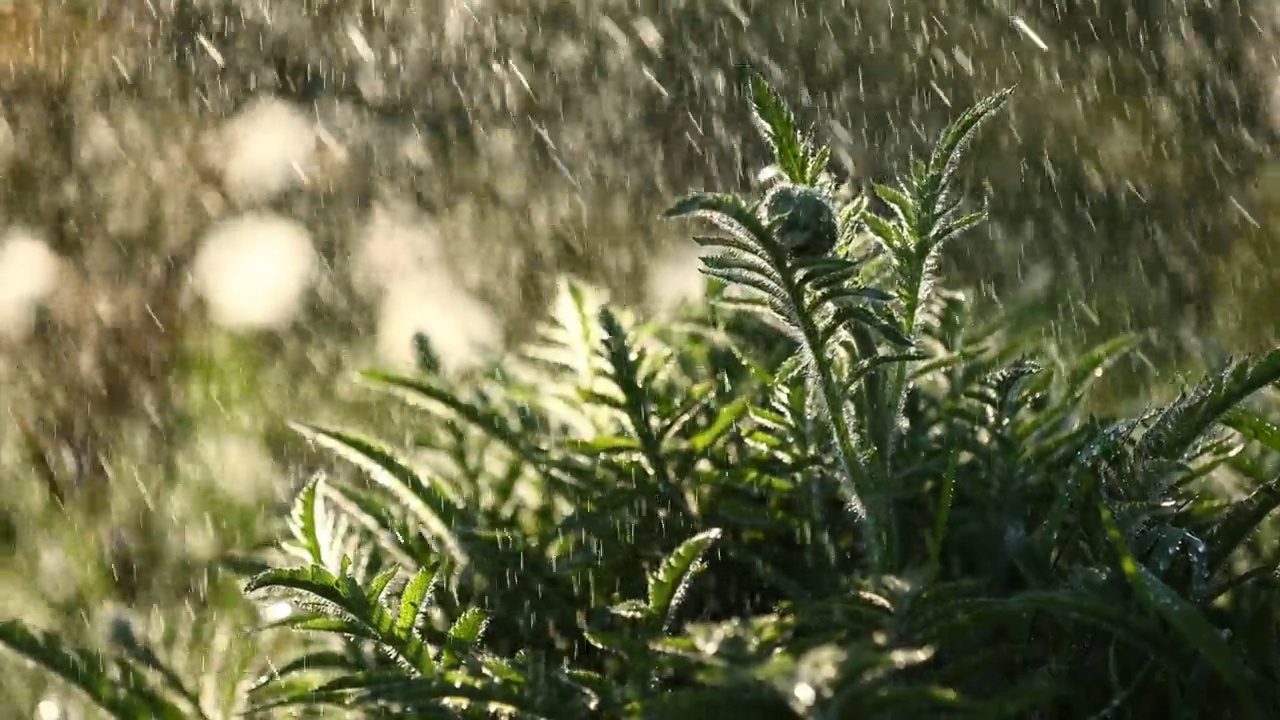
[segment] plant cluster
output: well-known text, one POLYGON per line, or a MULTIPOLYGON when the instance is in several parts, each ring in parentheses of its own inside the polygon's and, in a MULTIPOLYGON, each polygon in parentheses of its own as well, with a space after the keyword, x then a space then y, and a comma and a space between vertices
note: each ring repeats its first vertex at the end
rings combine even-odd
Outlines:
MULTIPOLYGON (((338 427, 298 423, 294 429, 364 472, 317 474, 297 495, 279 551, 262 555, 246 591, 288 609, 259 628, 272 647, 216 691, 202 692, 123 625, 112 653, 89 652, 16 622, 0 623, 0 644, 60 675, 117 718, 346 713, 364 717, 693 718, 1040 717, 1273 717, 1279 710, 1277 553, 1264 521, 1280 501, 1280 429, 1245 402, 1280 377, 1280 351, 1232 362, 1168 404, 1120 419, 1089 416, 1081 408, 1090 385, 1136 342, 1122 337, 1070 360, 1056 359, 1042 341, 1012 334, 1007 319, 976 320, 965 297, 936 285, 940 250, 984 218, 964 211, 955 175, 965 146, 1011 94, 998 93, 963 113, 898 186, 873 188, 889 213, 875 214, 825 172, 827 157, 769 85, 757 78, 751 85, 754 117, 773 150, 779 180, 758 202, 739 195, 696 193, 677 202, 667 215, 708 219, 719 233, 699 237, 710 298, 675 321, 643 322, 569 281, 539 340, 483 372, 451 381, 434 371, 429 343, 421 342, 422 372, 412 376, 366 371, 363 382, 422 409, 422 420, 390 444, 338 427), (1246 488, 1234 499, 1216 491, 1214 481, 1228 472, 1246 488)), ((217 652, 197 644, 186 655, 217 652)))

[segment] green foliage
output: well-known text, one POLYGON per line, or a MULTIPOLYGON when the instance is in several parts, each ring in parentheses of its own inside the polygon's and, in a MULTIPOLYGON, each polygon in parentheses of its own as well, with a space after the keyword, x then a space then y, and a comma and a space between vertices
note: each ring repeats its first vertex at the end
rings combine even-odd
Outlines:
MULTIPOLYGON (((257 629, 263 638, 292 637, 246 665, 228 706, 238 712, 303 716, 342 712, 364 717, 693 718, 1030 717, 1269 717, 1280 711, 1278 555, 1267 517, 1280 503, 1280 433, 1255 398, 1280 378, 1280 351, 1232 363, 1171 403, 1130 418, 1089 417, 1082 408, 1091 385, 1137 344, 1127 336, 1070 359, 1015 329, 1010 317, 979 323, 964 295, 937 285, 939 249, 983 218, 963 211, 955 171, 977 128, 1010 99, 1004 91, 964 112, 899 186, 874 189, 892 213, 881 218, 824 172, 826 156, 769 86, 753 84, 754 113, 783 179, 760 200, 698 192, 676 203, 667 215, 705 217, 722 233, 700 238, 711 301, 672 323, 648 324, 568 280, 538 341, 485 370, 451 381, 434 371, 427 346, 418 376, 363 372, 361 382, 422 412, 393 445, 342 428, 299 423, 293 429, 347 463, 307 483, 296 496, 277 555, 267 554, 245 588, 254 599, 289 603, 290 613, 257 629), (1238 500, 1219 489, 1228 479, 1246 488, 1238 500)), ((216 710, 138 641, 98 654, 10 622, 0 627, 0 644, 60 675, 114 717, 167 717, 216 710)))

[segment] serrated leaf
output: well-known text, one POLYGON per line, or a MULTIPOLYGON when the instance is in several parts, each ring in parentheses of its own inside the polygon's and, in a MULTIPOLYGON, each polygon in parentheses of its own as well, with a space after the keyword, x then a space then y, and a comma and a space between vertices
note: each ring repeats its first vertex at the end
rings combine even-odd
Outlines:
POLYGON ((293 614, 289 617, 268 626, 263 629, 281 628, 286 627, 296 630, 337 635, 344 635, 361 638, 376 642, 378 638, 369 628, 361 623, 346 617, 331 617, 318 612, 303 612, 293 614))
POLYGON ((451 625, 448 634, 451 641, 462 644, 468 647, 473 647, 479 643, 483 636, 488 624, 488 617, 486 613, 478 608, 469 608, 451 625))
POLYGON ((970 106, 944 130, 929 159, 927 166, 917 171, 917 175, 925 182, 926 187, 921 189, 922 194, 938 200, 943 198, 940 191, 950 185, 964 153, 979 129, 985 122, 1007 104, 1017 86, 1012 86, 999 91, 970 106))
POLYGON ((685 541, 664 559, 656 572, 650 575, 648 585, 648 616, 655 625, 665 631, 669 624, 675 611, 694 576, 700 571, 702 557, 714 542, 721 537, 722 531, 716 527, 698 534, 685 541))
POLYGON ((321 534, 327 534, 327 528, 323 528, 326 520, 323 513, 321 489, 325 482, 324 474, 318 473, 313 476, 296 496, 289 518, 289 528, 310 561, 319 564, 326 564, 326 552, 328 548, 328 538, 321 539, 321 534))
POLYGON ((1138 562, 1131 553, 1110 510, 1100 506, 1099 513, 1107 534, 1120 560, 1120 569, 1136 593, 1149 608, 1168 622, 1179 634, 1186 643, 1197 650, 1228 686, 1232 688, 1247 705, 1254 704, 1248 686, 1253 673, 1236 658, 1231 647, 1224 639, 1220 631, 1209 622, 1198 607, 1184 599, 1138 562))
MULTIPOLYGON (((496 441, 527 463, 542 470, 546 477, 568 487, 581 487, 577 479, 549 462, 544 450, 528 442, 525 434, 514 426, 501 414, 486 405, 466 401, 430 378, 412 378, 384 371, 369 370, 359 373, 362 382, 376 389, 393 394, 411 405, 432 411, 450 414, 496 441)), ((439 490, 443 495, 448 490, 440 486, 439 490)))
MULTIPOLYGON (((405 524, 394 518, 381 503, 380 499, 371 494, 347 487, 341 488, 328 484, 323 489, 326 499, 345 517, 351 520, 371 536, 378 546, 389 555, 392 561, 402 567, 414 567, 423 563, 424 559, 418 556, 426 554, 434 556, 429 547, 417 547, 410 538, 411 534, 405 524)), ((262 566, 257 572, 268 569, 262 566)))
POLYGON ((1275 452, 1280 452, 1280 427, 1261 415, 1245 408, 1236 407, 1227 411, 1220 420, 1221 423, 1275 452))
POLYGON ((390 568, 380 573, 371 580, 366 591, 366 596, 370 603, 376 603, 380 601, 383 593, 390 582, 399 572, 399 568, 390 568))
POLYGON ((909 244, 900 227, 894 223, 873 213, 869 212, 862 215, 862 221, 882 245, 889 252, 896 262, 900 261, 901 257, 909 248, 909 244))
POLYGON ((421 639, 410 633, 397 632, 398 620, 384 604, 370 600, 366 591, 345 570, 337 576, 321 566, 312 565, 304 568, 276 568, 253 578, 246 584, 245 593, 271 589, 286 589, 302 595, 320 599, 327 609, 324 613, 330 622, 309 622, 292 626, 341 633, 351 633, 379 642, 388 653, 406 668, 418 673, 428 672, 434 664, 429 651, 421 639))
POLYGON ((608 609, 609 613, 615 616, 632 620, 643 619, 648 613, 648 605, 640 600, 630 599, 611 605, 608 609))
POLYGON ((984 222, 987 218, 987 212, 979 211, 946 221, 929 235, 930 245, 930 251, 940 248, 953 239, 984 222))
POLYGON ((353 604, 355 608, 362 608, 368 604, 368 599, 361 592, 353 603, 339 577, 321 565, 312 565, 302 568, 273 568, 249 580, 244 587, 247 594, 270 588, 286 588, 316 596, 338 607, 353 604))
POLYGON ((182 720, 187 716, 178 706, 164 698, 147 684, 145 677, 125 660, 112 658, 104 654, 76 648, 65 642, 57 634, 33 630, 18 620, 0 621, 0 645, 23 657, 62 679, 78 690, 95 705, 119 720, 182 720))
POLYGON ((1280 507, 1280 479, 1274 479, 1256 488, 1248 497, 1231 504, 1214 522, 1205 534, 1205 541, 1208 547, 1206 565, 1212 570, 1222 567, 1238 547, 1255 532, 1260 524, 1274 511, 1280 507))
POLYGON ((809 185, 817 185, 829 163, 831 155, 831 149, 827 146, 823 146, 816 149, 810 156, 807 165, 807 173, 804 184, 809 185))
POLYGON ((750 81, 754 123, 761 136, 769 143, 774 154, 776 165, 791 182, 798 184, 810 184, 822 168, 814 170, 817 160, 810 151, 809 143, 785 101, 766 80, 757 74, 752 74, 750 81))
POLYGON ((839 330, 852 323, 871 329, 887 341, 900 347, 912 347, 914 343, 909 335, 904 332, 894 321, 888 319, 867 307, 850 303, 846 303, 838 306, 832 314, 823 330, 822 341, 824 345, 830 342, 837 334, 839 330))
POLYGON ((378 442, 352 433, 294 422, 289 426, 317 444, 325 447, 364 470, 373 480, 393 494, 427 530, 427 539, 437 551, 448 554, 460 567, 469 563, 468 555, 453 530, 457 516, 457 509, 440 493, 430 486, 414 471, 378 442))
POLYGON ((462 656, 473 651, 480 643, 488 626, 489 618, 487 614, 478 608, 469 608, 456 620, 452 623, 447 633, 447 640, 444 651, 444 664, 448 667, 455 667, 462 661, 462 656))
POLYGON ((712 423, 705 429, 693 437, 690 441, 691 448, 697 453, 701 453, 713 446, 733 428, 747 413, 750 408, 749 398, 739 398, 721 409, 712 423))
POLYGON ((406 584, 401 596, 399 608, 394 630, 398 636, 406 638, 412 633, 421 612, 422 605, 427 599, 433 584, 434 575, 431 571, 423 569, 418 571, 406 584))
POLYGON ((1250 395, 1280 379, 1280 348, 1259 357, 1250 357, 1241 361, 1229 363, 1223 371, 1202 381, 1193 393, 1185 394, 1161 412, 1140 442, 1139 451, 1146 456, 1156 458, 1177 458, 1215 422, 1250 395))
POLYGON ((199 710, 202 706, 198 693, 192 691, 178 673, 168 663, 161 659, 152 647, 136 635, 132 626, 128 622, 114 625, 110 643, 129 659, 158 676, 163 688, 175 694, 187 703, 189 707, 199 710))
POLYGON ((915 205, 911 197, 905 193, 888 185, 877 183, 872 185, 873 192, 892 209, 898 222, 907 227, 914 227, 916 222, 915 205))

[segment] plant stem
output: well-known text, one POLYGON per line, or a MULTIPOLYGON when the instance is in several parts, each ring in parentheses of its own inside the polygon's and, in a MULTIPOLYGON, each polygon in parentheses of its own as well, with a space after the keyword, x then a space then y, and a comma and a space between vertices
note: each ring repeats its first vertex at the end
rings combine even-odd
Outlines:
POLYGON ((840 484, 846 500, 854 511, 859 514, 863 528, 863 537, 870 567, 873 573, 881 572, 886 560, 885 539, 882 535, 879 503, 866 503, 860 491, 867 491, 865 484, 868 474, 857 458, 856 443, 844 411, 845 405, 829 359, 821 352, 821 336, 813 319, 804 313, 803 290, 797 287, 789 273, 781 273, 790 300, 804 341, 802 351, 806 353, 818 380, 822 411, 830 425, 842 471, 840 484))

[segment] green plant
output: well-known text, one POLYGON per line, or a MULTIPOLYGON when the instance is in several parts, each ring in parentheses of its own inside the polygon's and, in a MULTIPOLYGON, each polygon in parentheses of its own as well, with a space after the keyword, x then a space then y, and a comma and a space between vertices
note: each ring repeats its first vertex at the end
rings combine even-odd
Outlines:
MULTIPOLYGON (((246 588, 254 598, 284 596, 292 612, 268 624, 263 638, 294 637, 245 668, 227 712, 310 714, 343 711, 366 717, 680 718, 731 715, 766 718, 943 717, 1266 717, 1280 710, 1275 547, 1253 542, 1280 499, 1280 476, 1265 454, 1280 451, 1280 432, 1245 400, 1280 378, 1280 351, 1232 363, 1173 402, 1130 418, 1087 417, 1080 406, 1094 380, 1137 342, 1125 336, 1077 357, 1061 358, 1042 339, 1016 334, 1008 319, 977 321, 964 295, 936 285, 938 249, 983 218, 963 212, 954 174, 966 143, 1009 98, 1007 90, 964 112, 898 188, 874 188, 893 214, 879 218, 824 173, 825 157, 771 87, 753 81, 754 111, 783 179, 758 202, 734 195, 694 193, 667 214, 709 218, 724 234, 702 238, 710 301, 671 324, 645 323, 576 282, 566 282, 539 341, 460 381, 439 376, 424 341, 419 375, 363 372, 362 382, 425 411, 393 446, 339 426, 297 423, 293 429, 362 472, 319 474, 297 494, 280 550, 264 553, 246 588), (1225 499, 1213 486, 1229 470, 1255 484, 1241 500, 1225 499)), ((202 703, 152 652, 89 653, 11 622, 0 625, 0 643, 60 674, 117 717, 180 717, 202 703)))

